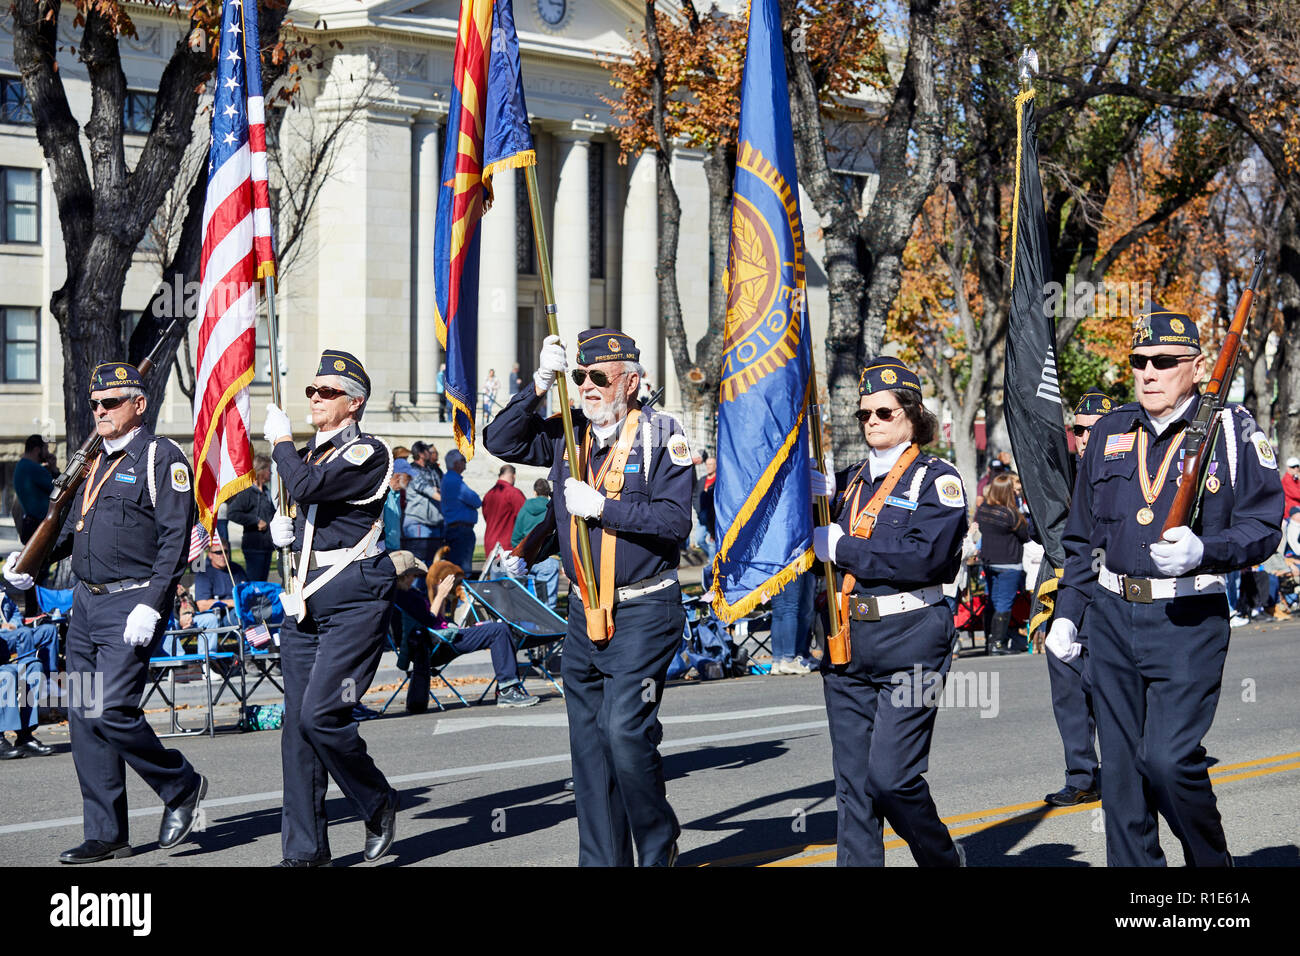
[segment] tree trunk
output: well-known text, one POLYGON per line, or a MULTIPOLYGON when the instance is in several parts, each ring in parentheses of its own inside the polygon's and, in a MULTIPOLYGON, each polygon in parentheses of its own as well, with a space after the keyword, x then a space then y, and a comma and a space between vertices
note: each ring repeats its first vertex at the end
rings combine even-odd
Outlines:
POLYGON ((1300 226, 1297 222, 1297 208, 1294 194, 1300 191, 1293 185, 1281 218, 1279 233, 1280 246, 1278 295, 1284 322, 1274 363, 1278 373, 1278 394, 1276 404, 1277 439, 1280 459, 1284 462, 1288 456, 1300 455, 1300 226))

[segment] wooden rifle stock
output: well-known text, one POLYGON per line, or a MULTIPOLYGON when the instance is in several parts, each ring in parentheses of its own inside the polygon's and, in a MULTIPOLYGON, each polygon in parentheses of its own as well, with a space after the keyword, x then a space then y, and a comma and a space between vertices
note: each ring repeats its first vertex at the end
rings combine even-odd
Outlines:
MULTIPOLYGON (((15 572, 36 576, 43 570, 54 547, 77 492, 85 479, 89 465, 100 450, 102 440, 97 432, 92 432, 73 455, 59 476, 55 479, 46 514, 23 548, 15 564, 15 572)), ((152 351, 137 367, 142 379, 150 373, 161 350, 175 325, 181 319, 175 318, 167 327, 152 351)))
POLYGON ((1250 315, 1256 290, 1263 271, 1263 252, 1256 256, 1252 276, 1238 303, 1234 317, 1222 344, 1211 378, 1200 397, 1196 416, 1184 432, 1182 476, 1161 534, 1172 528, 1192 524, 1203 492, 1206 467, 1217 438, 1220 420, 1219 413, 1226 404, 1226 394, 1234 377, 1240 354, 1242 334, 1250 315))

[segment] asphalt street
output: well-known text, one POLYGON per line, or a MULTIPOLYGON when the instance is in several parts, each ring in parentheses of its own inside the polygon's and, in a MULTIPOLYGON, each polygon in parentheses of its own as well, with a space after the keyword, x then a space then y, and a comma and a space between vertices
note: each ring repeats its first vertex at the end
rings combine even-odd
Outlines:
MULTIPOLYGON (((835 817, 821 679, 812 675, 678 683, 667 688, 662 710, 669 796, 682 824, 679 865, 833 865, 835 817)), ((397 705, 389 716, 362 725, 370 750, 403 796, 394 854, 374 865, 574 865, 577 844, 572 795, 561 789, 569 770, 564 702, 546 682, 533 679, 528 686, 545 700, 522 712, 484 705, 410 717, 397 705)), ((956 664, 938 720, 928 777, 939 811, 975 866, 1105 865, 1100 805, 1048 810, 1041 797, 1064 783, 1061 747, 1050 709, 1047 672, 1040 656, 965 657, 956 664)), ((1257 624, 1234 632, 1216 720, 1206 742, 1229 844, 1239 866, 1300 865, 1300 654, 1299 623, 1257 624)), ((160 851, 155 844, 160 805, 153 793, 128 771, 134 856, 112 866, 267 866, 279 861, 279 731, 225 732, 174 741, 211 780, 202 833, 173 851, 160 851)), ((53 866, 60 851, 81 842, 80 798, 64 728, 45 727, 40 736, 59 747, 55 756, 9 761, 0 766, 0 864, 53 866)), ((335 788, 328 803, 335 864, 361 864, 362 826, 335 788)), ((912 866, 910 852, 889 835, 887 865, 912 866)), ((1181 850, 1162 826, 1162 841, 1172 864, 1182 863, 1181 850)))

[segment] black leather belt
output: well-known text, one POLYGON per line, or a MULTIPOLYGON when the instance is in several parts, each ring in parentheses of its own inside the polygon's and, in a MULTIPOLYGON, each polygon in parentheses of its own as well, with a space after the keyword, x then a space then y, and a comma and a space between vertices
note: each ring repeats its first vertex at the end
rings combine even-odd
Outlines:
POLYGON ((149 585, 149 579, 138 580, 134 579, 123 579, 118 581, 109 582, 102 584, 83 583, 87 590, 94 595, 101 595, 128 590, 149 585))

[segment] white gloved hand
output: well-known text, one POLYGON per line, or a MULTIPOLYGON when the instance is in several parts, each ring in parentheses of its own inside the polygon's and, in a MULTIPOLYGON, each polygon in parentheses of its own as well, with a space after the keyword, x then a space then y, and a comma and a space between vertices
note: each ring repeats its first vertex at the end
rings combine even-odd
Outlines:
POLYGON ((816 557, 820 561, 835 561, 835 554, 838 542, 844 534, 843 530, 837 523, 825 526, 818 526, 813 528, 813 546, 816 557))
POLYGON ((283 410, 273 403, 268 403, 264 428, 264 438, 273 445, 279 438, 292 438, 292 426, 289 417, 283 410))
POLYGON ((606 500, 605 496, 588 484, 569 476, 565 482, 564 492, 566 508, 573 515, 584 518, 597 518, 601 515, 606 500))
POLYGON ((567 362, 565 346, 558 335, 550 335, 545 338, 539 357, 539 366, 534 375, 534 383, 538 393, 545 393, 554 383, 557 374, 563 374, 567 369, 567 362))
POLYGON ((1066 619, 1056 619, 1052 624, 1044 643, 1045 647, 1060 660, 1067 663, 1078 657, 1082 649, 1081 644, 1076 640, 1077 634, 1077 628, 1074 623, 1066 619))
POLYGON ((16 551, 10 554, 4 565, 3 575, 6 581, 15 588, 20 591, 30 590, 34 585, 34 579, 30 574, 20 573, 13 570, 20 556, 20 552, 16 551))
POLYGON ((507 554, 503 561, 503 565, 506 571, 514 577, 523 577, 527 575, 528 571, 528 566, 523 557, 518 556, 511 554, 507 554))
POLYGON ((1152 544, 1151 553, 1153 563, 1162 574, 1171 577, 1183 576, 1201 564, 1204 553, 1204 543, 1186 526, 1177 526, 1165 532, 1163 539, 1152 544))
POLYGON ((286 515, 278 515, 270 521, 269 526, 272 542, 277 548, 288 547, 292 545, 295 537, 293 519, 286 515))
POLYGON ((157 610, 145 604, 137 604, 130 613, 127 619, 124 630, 124 642, 129 645, 140 647, 146 646, 152 642, 160 616, 157 610))
POLYGON ((812 496, 815 498, 823 496, 833 499, 836 492, 836 483, 835 476, 828 458, 824 474, 819 470, 815 459, 810 459, 810 464, 812 496))

